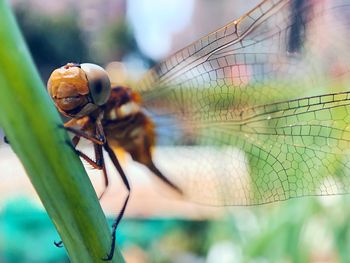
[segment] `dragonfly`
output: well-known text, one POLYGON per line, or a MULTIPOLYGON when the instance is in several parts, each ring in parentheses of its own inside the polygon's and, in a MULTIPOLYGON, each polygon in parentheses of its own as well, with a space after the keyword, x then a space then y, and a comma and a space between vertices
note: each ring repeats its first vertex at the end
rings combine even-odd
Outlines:
MULTIPOLYGON (((350 93, 348 86, 350 74, 350 53, 348 49, 350 4, 343 0, 321 1, 265 0, 245 15, 182 49, 155 66, 133 87, 112 87, 105 71, 97 65, 85 63, 79 64, 69 63, 53 72, 48 82, 49 93, 59 111, 72 119, 64 125, 74 135, 72 142, 75 148, 81 137, 94 142, 95 160, 76 150, 79 155, 94 167, 102 170, 107 187, 108 181, 103 154, 104 148, 130 193, 130 185, 116 154, 115 147, 122 147, 135 161, 144 165, 167 185, 190 201, 213 206, 237 205, 241 206, 258 205, 305 196, 348 194, 350 189, 350 93)), ((113 258, 116 228, 122 217, 129 199, 128 195, 112 229, 112 245, 106 259, 113 258)))

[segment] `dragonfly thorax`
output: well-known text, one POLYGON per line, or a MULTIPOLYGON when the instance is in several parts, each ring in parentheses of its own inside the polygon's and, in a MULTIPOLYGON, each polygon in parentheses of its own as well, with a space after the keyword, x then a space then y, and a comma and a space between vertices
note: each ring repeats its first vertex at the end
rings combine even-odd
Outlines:
POLYGON ((106 104, 105 109, 105 119, 110 121, 119 120, 126 118, 138 113, 141 109, 140 104, 140 98, 138 93, 134 92, 130 89, 126 87, 116 87, 111 90, 111 92, 109 100, 106 104))

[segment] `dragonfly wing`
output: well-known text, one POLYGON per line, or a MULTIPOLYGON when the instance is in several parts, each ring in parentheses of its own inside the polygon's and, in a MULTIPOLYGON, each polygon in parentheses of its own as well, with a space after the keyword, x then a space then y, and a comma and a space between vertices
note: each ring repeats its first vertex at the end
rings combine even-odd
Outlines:
POLYGON ((347 35, 350 31, 347 19, 350 13, 350 6, 344 1, 337 0, 329 2, 304 1, 303 5, 295 5, 295 1, 273 1, 267 0, 239 19, 185 48, 152 69, 138 85, 147 111, 156 121, 159 146, 155 154, 155 161, 164 174, 181 187, 189 198, 197 202, 215 205, 248 205, 265 203, 308 195, 323 195, 348 193, 350 189, 348 145, 349 133, 349 94, 342 91, 350 75, 350 57, 347 51, 347 35))

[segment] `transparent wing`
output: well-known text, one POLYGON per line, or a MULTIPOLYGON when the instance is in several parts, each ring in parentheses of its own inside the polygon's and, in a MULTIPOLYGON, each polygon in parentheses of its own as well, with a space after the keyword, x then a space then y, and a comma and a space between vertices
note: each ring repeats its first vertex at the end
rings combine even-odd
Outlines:
POLYGON ((137 87, 142 94, 145 108, 156 123, 159 143, 154 156, 156 164, 172 180, 180 186, 191 200, 212 205, 248 205, 264 203, 308 195, 327 195, 348 193, 350 189, 349 151, 350 127, 348 82, 350 78, 350 53, 348 48, 350 7, 346 1, 274 1, 266 0, 242 17, 178 52, 151 70, 137 87))

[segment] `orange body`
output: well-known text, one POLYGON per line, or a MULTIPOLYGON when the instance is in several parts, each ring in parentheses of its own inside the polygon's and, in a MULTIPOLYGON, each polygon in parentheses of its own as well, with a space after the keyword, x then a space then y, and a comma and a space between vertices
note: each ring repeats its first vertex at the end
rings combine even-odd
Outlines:
MULTIPOLYGON (((95 144, 95 161, 91 159, 83 153, 78 150, 76 150, 79 155, 96 168, 103 170, 107 187, 108 181, 103 159, 102 147, 106 150, 120 173, 125 177, 121 168, 115 155, 115 148, 120 147, 130 154, 134 160, 148 167, 155 175, 181 194, 181 190, 171 182, 157 169, 152 160, 151 148, 155 145, 155 129, 153 121, 141 110, 141 96, 137 93, 126 87, 116 87, 111 89, 110 82, 106 72, 100 67, 94 64, 85 63, 81 64, 68 63, 68 64, 56 70, 52 73, 48 83, 48 90, 50 95, 61 113, 72 118, 65 125, 69 131, 73 132, 75 135, 72 142, 75 147, 78 143, 81 136, 91 141, 95 144), (79 129, 72 128, 72 126, 79 126, 79 129)), ((129 189, 128 183, 126 184, 129 189)))

